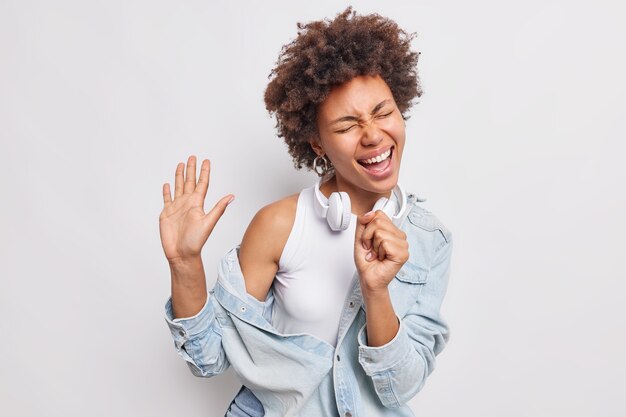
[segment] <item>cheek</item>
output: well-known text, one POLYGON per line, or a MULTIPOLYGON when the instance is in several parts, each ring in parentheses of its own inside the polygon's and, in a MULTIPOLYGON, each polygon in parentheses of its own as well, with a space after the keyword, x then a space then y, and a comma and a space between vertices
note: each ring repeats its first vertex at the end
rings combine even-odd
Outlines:
POLYGON ((400 120, 391 120, 385 124, 383 128, 387 133, 390 136, 397 142, 400 147, 404 144, 405 136, 405 131, 404 122, 401 118, 400 120))
POLYGON ((350 138, 344 135, 340 139, 336 141, 334 145, 330 147, 327 147, 326 151, 335 164, 349 162, 354 161, 354 157, 356 146, 356 142, 350 138))
POLYGON ((354 160, 354 156, 352 151, 344 150, 336 150, 334 155, 332 155, 334 158, 335 164, 349 164, 353 162, 354 160))
POLYGON ((395 133, 398 140, 398 141, 402 141, 403 144, 406 136, 405 121, 400 117, 399 117, 395 124, 395 133))

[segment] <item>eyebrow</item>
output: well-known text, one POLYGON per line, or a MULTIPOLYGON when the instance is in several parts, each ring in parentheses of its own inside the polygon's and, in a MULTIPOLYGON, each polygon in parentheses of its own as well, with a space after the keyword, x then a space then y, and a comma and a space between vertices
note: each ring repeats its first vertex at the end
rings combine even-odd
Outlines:
MULTIPOLYGON (((340 122, 349 121, 358 121, 359 119, 358 117, 350 115, 346 116, 344 116, 337 119, 329 123, 329 125, 332 125, 340 122)), ((383 106, 390 102, 390 99, 386 99, 379 103, 374 107, 370 113, 370 115, 372 115, 379 111, 383 106)))

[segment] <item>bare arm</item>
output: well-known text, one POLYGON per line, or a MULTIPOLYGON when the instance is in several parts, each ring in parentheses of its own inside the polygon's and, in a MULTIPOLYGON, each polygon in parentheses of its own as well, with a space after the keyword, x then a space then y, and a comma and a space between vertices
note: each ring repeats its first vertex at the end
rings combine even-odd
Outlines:
POLYGON ((294 223, 298 195, 294 194, 264 207, 258 211, 252 220, 245 233, 240 246, 239 255, 240 266, 245 280, 247 292, 261 301, 265 300, 279 267, 279 260, 294 223))
POLYGON ((171 287, 172 309, 175 318, 194 316, 200 311, 206 302, 207 296, 207 291, 205 274, 202 259, 198 257, 185 262, 170 263, 171 279, 171 287))

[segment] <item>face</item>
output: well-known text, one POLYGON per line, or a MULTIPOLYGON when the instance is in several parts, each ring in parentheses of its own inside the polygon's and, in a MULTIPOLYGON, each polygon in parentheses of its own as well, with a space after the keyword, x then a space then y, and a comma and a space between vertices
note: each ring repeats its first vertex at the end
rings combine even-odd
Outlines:
POLYGON ((334 88, 326 99, 318 108, 317 123, 319 137, 310 144, 317 153, 326 155, 335 167, 337 186, 342 189, 357 192, 368 191, 374 193, 385 193, 391 190, 397 183, 402 153, 405 141, 405 123, 386 82, 379 76, 359 76, 334 88), (379 163, 374 158, 383 159, 379 163))

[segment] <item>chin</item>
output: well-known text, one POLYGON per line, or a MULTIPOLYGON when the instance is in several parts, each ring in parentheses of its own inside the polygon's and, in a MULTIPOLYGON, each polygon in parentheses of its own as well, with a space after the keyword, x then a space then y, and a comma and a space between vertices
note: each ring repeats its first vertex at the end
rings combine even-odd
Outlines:
POLYGON ((383 180, 371 181, 373 180, 367 179, 365 180, 366 187, 362 187, 370 192, 379 193, 379 194, 389 192, 393 190, 397 184, 398 180, 398 176, 396 172, 392 175, 391 175, 383 180))

